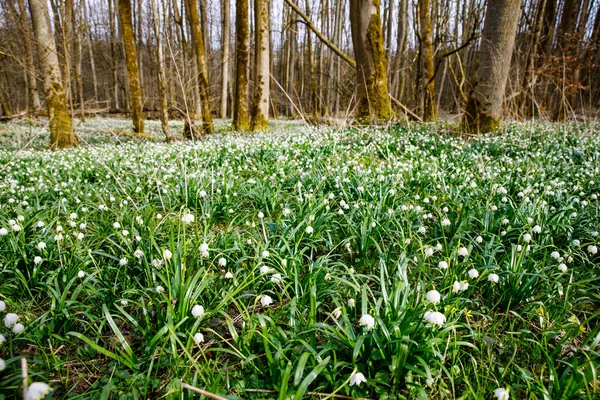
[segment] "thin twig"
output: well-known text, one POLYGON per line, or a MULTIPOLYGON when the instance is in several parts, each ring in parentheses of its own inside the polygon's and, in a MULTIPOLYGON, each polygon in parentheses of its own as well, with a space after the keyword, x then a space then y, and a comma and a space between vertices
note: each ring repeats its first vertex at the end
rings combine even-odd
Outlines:
POLYGON ((217 395, 190 385, 185 383, 181 383, 181 387, 202 395, 209 398, 217 400, 228 400, 227 398, 217 395))
MULTIPOLYGON (((310 396, 325 397, 343 399, 348 400, 352 400, 353 398, 354 397, 343 395, 326 393, 312 392, 307 392, 306 394, 310 396)), ((279 393, 275 390, 261 389, 245 389, 246 392, 257 393, 279 393)), ((361 398, 364 400, 369 400, 366 398, 361 398)))

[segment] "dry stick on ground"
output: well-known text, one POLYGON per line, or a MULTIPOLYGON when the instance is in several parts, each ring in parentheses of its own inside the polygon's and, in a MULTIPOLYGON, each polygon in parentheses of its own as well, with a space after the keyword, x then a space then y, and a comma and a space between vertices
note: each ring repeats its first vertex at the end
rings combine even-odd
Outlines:
MULTIPOLYGON (((350 65, 354 69, 356 69, 356 62, 350 56, 346 54, 333 43, 325 38, 322 33, 318 30, 309 18, 292 0, 285 0, 286 4, 303 19, 306 26, 315 33, 316 36, 331 50, 350 65)), ((406 113, 420 122, 423 120, 417 115, 411 111, 397 99, 396 99, 388 92, 390 99, 406 113)))
POLYGON ((216 400, 228 400, 227 398, 217 395, 214 394, 190 385, 182 382, 181 386, 183 389, 187 389, 191 391, 202 395, 209 398, 216 400))
MULTIPOLYGON (((341 395, 333 393, 306 392, 308 393, 305 393, 310 396, 324 397, 329 398, 347 399, 350 400, 354 398, 350 396, 341 395)), ((255 393, 279 393, 275 390, 261 389, 245 389, 246 392, 255 393)))

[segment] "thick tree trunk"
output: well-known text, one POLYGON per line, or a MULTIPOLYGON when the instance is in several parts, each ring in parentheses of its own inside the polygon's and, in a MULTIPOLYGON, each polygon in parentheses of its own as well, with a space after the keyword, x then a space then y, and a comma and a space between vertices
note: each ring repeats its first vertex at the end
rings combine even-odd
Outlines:
POLYGON ((203 121, 203 133, 210 134, 214 132, 212 117, 210 106, 210 98, 208 80, 208 74, 206 62, 204 38, 200 24, 200 20, 196 0, 188 0, 188 14, 194 44, 196 60, 196 65, 198 69, 198 86, 202 117, 203 121))
POLYGON ((469 98, 463 120, 463 125, 466 130, 473 133, 496 131, 500 126, 504 94, 509 71, 519 17, 521 0, 497 0, 488 3, 479 53, 479 67, 475 73, 474 86, 469 98))
POLYGON ((156 56, 158 67, 157 74, 160 103, 160 116, 161 126, 166 139, 168 142, 172 139, 169 132, 168 121, 168 114, 167 91, 166 67, 162 42, 162 33, 160 29, 160 17, 156 3, 157 0, 151 0, 151 4, 153 23, 153 29, 156 42, 156 56))
POLYGON ((220 118, 227 118, 228 91, 229 77, 229 57, 230 35, 230 0, 222 0, 222 30, 223 28, 222 37, 223 37, 222 44, 222 63, 221 61, 222 69, 221 96, 220 118))
POLYGON ((433 33, 431 15, 431 0, 422 0, 418 2, 419 9, 421 45, 422 71, 423 115, 423 121, 434 121, 437 119, 436 106, 436 99, 434 75, 433 48, 433 33))
POLYGON ((144 119, 142 105, 142 97, 140 83, 135 39, 132 24, 132 12, 130 0, 118 0, 118 6, 119 18, 123 40, 128 77, 129 89, 129 95, 132 111, 133 126, 136 133, 144 133, 144 119))
POLYGON ((350 18, 352 38, 357 65, 358 94, 357 99, 357 120, 362 123, 379 122, 390 120, 393 116, 387 85, 387 65, 384 48, 381 21, 379 13, 380 5, 380 0, 350 0, 350 18))
POLYGON ((248 0, 236 0, 236 61, 234 106, 233 115, 233 126, 234 130, 249 130, 248 99, 247 95, 248 85, 249 35, 248 18, 249 20, 248 4, 248 0))
POLYGON ((268 128, 270 89, 270 47, 269 24, 269 5, 268 0, 255 0, 255 72, 253 102, 252 108, 251 125, 251 130, 262 130, 268 128))
POLYGON ((18 0, 19 11, 20 15, 20 23, 23 36, 23 42, 26 58, 27 86, 29 93, 29 98, 31 102, 30 107, 35 111, 39 110, 41 106, 35 73, 35 68, 33 55, 33 51, 27 19, 27 14, 24 3, 24 0, 18 0))
POLYGON ((60 68, 55 40, 52 31, 46 0, 29 0, 33 23, 34 31, 37 42, 38 54, 44 78, 44 87, 46 95, 46 103, 50 120, 51 148, 63 148, 77 145, 77 140, 72 128, 72 121, 68 109, 60 72, 60 68))

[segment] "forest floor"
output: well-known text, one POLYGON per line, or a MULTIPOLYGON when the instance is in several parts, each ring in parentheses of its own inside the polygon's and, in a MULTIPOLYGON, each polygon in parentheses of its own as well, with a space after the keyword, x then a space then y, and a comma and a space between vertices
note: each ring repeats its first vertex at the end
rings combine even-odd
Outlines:
MULTIPOLYGON (((508 399, 571 398, 597 399, 600 395, 600 145, 600 129, 584 124, 507 123, 501 133, 464 140, 446 133, 446 125, 389 126, 381 129, 313 127, 294 121, 274 121, 270 133, 227 134, 227 121, 216 121, 218 133, 199 141, 163 142, 158 121, 146 121, 150 139, 126 135, 131 121, 97 118, 77 126, 81 147, 63 151, 46 151, 49 137, 43 121, 0 124, 0 319, 0 398, 17 398, 22 388, 20 362, 27 359, 31 380, 50 385, 53 398, 108 399, 193 398, 188 385, 215 394, 217 399, 254 398, 508 399)), ((173 122, 173 131, 181 131, 182 124, 173 122)))

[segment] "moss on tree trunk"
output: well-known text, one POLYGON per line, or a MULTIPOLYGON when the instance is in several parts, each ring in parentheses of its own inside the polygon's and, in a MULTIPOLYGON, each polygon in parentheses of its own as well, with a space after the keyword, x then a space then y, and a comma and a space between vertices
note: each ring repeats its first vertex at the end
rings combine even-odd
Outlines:
POLYGON ((357 120, 361 123, 386 122, 394 117, 388 92, 387 83, 387 62, 384 49, 381 21, 379 13, 380 0, 350 0, 350 10, 352 37, 357 63, 358 94, 357 105, 357 120))
POLYGON ((255 0, 256 34, 255 64, 256 72, 254 83, 255 84, 251 114, 251 130, 263 130, 268 128, 270 88, 270 63, 269 57, 270 49, 269 26, 269 5, 267 0, 255 0))
POLYGON ((138 62, 134 34, 132 24, 132 13, 130 0, 118 0, 118 10, 124 47, 129 87, 129 94, 132 111, 133 129, 135 133, 144 133, 144 118, 142 104, 142 97, 139 74, 138 62))
POLYGON ((247 95, 248 81, 248 49, 249 43, 248 22, 248 0, 237 0, 236 5, 236 54, 235 77, 235 88, 233 118, 233 126, 234 130, 249 130, 248 103, 247 95))

